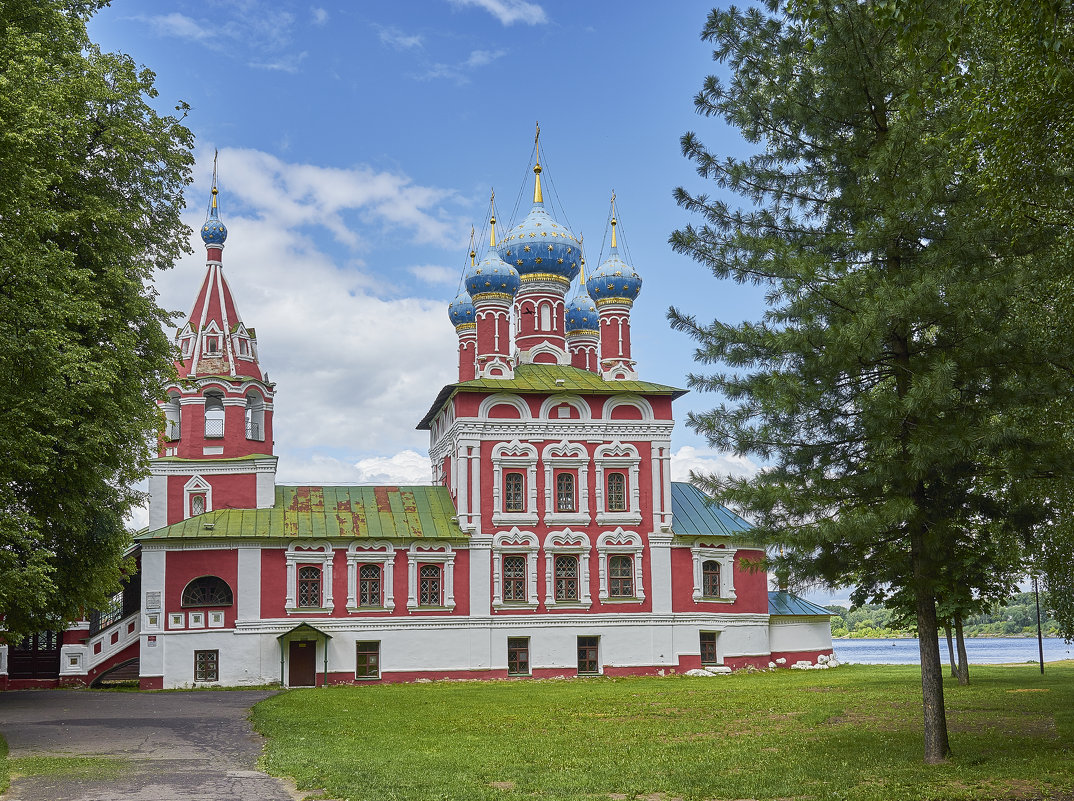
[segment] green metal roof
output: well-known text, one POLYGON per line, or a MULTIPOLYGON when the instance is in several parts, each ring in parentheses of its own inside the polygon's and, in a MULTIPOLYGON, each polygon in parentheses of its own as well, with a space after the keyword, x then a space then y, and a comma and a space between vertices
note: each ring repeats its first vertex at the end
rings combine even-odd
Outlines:
POLYGON ((693 485, 685 482, 671 482, 671 492, 673 523, 673 534, 685 536, 724 535, 741 535, 749 532, 752 526, 740 516, 714 501, 693 485))
POLYGON ((601 376, 587 370, 566 366, 539 364, 521 364, 516 367, 514 379, 493 379, 487 378, 446 385, 440 392, 425 416, 417 426, 418 430, 427 430, 432 420, 447 400, 457 392, 505 392, 517 394, 549 394, 553 393, 670 395, 673 400, 684 395, 688 391, 666 385, 640 381, 617 380, 605 381, 601 376))
POLYGON ((467 538, 453 519, 456 513, 447 487, 432 486, 279 486, 275 488, 275 503, 272 508, 215 510, 136 537, 140 541, 168 539, 254 539, 273 538, 296 539, 370 538, 375 539, 410 539, 417 538, 462 539, 467 538))
POLYGON ((786 591, 769 591, 769 615, 808 616, 822 616, 829 617, 833 614, 828 610, 816 604, 796 596, 786 591))

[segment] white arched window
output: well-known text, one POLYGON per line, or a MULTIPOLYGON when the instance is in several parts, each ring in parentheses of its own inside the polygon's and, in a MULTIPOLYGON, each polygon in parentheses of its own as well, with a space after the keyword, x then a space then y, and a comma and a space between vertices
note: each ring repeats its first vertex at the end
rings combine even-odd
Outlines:
POLYGON ((635 532, 618 528, 614 531, 601 534, 597 540, 599 587, 598 597, 603 602, 610 599, 622 601, 643 601, 645 597, 643 582, 643 559, 644 547, 641 537, 635 532))
POLYGON ((180 439, 180 395, 178 391, 173 390, 168 392, 168 401, 163 405, 163 409, 165 416, 165 426, 164 437, 166 441, 176 441, 180 439))
POLYGON ((696 602, 706 602, 711 601, 727 603, 735 600, 737 596, 734 586, 734 557, 736 549, 719 544, 713 544, 699 540, 694 543, 691 549, 693 571, 693 586, 692 599, 696 602))
POLYGON ((590 541, 586 533, 573 531, 569 529, 551 533, 545 538, 544 549, 546 558, 545 573, 546 594, 545 603, 547 607, 590 608, 592 601, 589 583, 590 541))
POLYGON ((546 302, 540 305, 540 329, 544 331, 552 331, 552 308, 551 304, 546 302))
POLYGON ((521 531, 516 527, 510 531, 497 534, 493 540, 493 568, 492 605, 495 610, 505 607, 535 609, 538 605, 537 577, 538 541, 533 532, 521 531))
POLYGON ((223 395, 219 391, 212 390, 205 393, 205 438, 222 438, 224 434, 224 425, 225 417, 223 395))

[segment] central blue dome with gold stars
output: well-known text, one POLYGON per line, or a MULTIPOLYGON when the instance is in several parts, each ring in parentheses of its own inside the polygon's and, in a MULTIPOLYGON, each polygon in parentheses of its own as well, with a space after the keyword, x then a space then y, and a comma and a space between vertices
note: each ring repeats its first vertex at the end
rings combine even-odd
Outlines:
POLYGON ((556 222, 546 210, 543 201, 540 178, 541 168, 539 163, 534 167, 535 176, 534 205, 526 218, 500 241, 497 247, 501 258, 516 269, 524 281, 527 276, 551 275, 568 283, 578 276, 580 270, 581 248, 579 241, 567 227, 556 222))

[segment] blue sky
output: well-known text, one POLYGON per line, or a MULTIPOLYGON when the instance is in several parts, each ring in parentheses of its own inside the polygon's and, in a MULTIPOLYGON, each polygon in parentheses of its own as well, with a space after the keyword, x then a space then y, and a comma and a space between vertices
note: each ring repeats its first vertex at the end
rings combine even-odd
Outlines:
MULTIPOLYGON (((188 193, 187 221, 195 228, 204 220, 214 149, 220 150, 221 215, 230 232, 223 263, 245 321, 258 331, 262 363, 277 384, 277 448, 282 482, 419 481, 427 472, 427 434, 413 430, 440 386, 454 380, 456 339, 445 312, 465 263, 470 226, 482 226, 493 186, 501 224, 528 212, 534 127, 539 119, 546 190, 558 219, 584 235, 591 270, 605 253, 610 194, 616 191, 621 233, 645 285, 634 309, 634 350, 642 379, 682 386, 693 364, 693 342, 670 329, 665 316, 672 303, 704 319, 739 320, 763 314, 761 290, 718 281, 700 265, 671 251, 667 236, 690 219, 671 199, 677 184, 712 192, 678 151, 680 134, 695 129, 711 148, 724 155, 742 154, 749 148, 731 128, 694 114, 693 97, 707 74, 722 70, 698 36, 710 7, 706 2, 523 2, 519 0, 424 0, 420 2, 115 1, 90 23, 91 36, 106 50, 121 50, 156 72, 162 111, 185 100, 197 142, 195 183, 188 193)), ((679 478, 691 468, 750 471, 750 462, 710 451, 703 440, 680 423, 673 442, 679 478)), ((163 306, 186 312, 203 272, 204 252, 198 241, 196 251, 158 279, 163 306)), ((717 398, 693 393, 676 402, 676 417, 715 405, 717 398)))

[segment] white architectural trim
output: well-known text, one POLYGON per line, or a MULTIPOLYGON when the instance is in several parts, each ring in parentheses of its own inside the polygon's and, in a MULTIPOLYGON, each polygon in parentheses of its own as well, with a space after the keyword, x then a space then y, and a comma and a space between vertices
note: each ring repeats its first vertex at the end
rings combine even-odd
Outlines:
POLYGON ((516 526, 508 532, 501 532, 493 537, 492 552, 493 582, 492 587, 492 608, 497 610, 505 608, 518 609, 536 609, 539 602, 537 583, 537 564, 539 545, 536 535, 528 531, 521 531, 516 526), (524 555, 526 559, 526 602, 513 601, 505 602, 502 596, 503 579, 502 574, 502 558, 506 555, 524 555))
POLYGON ((539 418, 543 420, 550 420, 559 424, 575 422, 588 421, 592 420, 592 411, 589 405, 582 397, 576 395, 554 394, 545 399, 540 409, 539 418), (578 418, 569 418, 551 417, 552 409, 563 405, 569 405, 579 414, 578 418))
POLYGON ((614 531, 602 533, 597 540, 599 588, 598 597, 602 602, 610 598, 609 590, 608 557, 618 554, 632 556, 634 593, 633 598, 644 602, 643 567, 642 556, 645 549, 640 535, 632 531, 625 531, 620 527, 614 531))
MULTIPOLYGON (((498 405, 507 405, 516 409, 519 413, 522 420, 528 420, 532 416, 528 405, 523 398, 517 395, 506 393, 497 393, 484 398, 479 406, 478 417, 483 420, 489 420, 489 414, 492 408, 498 405)), ((490 418, 495 422, 502 420, 507 422, 515 418, 490 418)))
POLYGON ((330 612, 334 609, 333 590, 333 566, 334 550, 328 541, 316 541, 314 542, 294 542, 289 545, 285 555, 286 563, 286 589, 285 608, 288 613, 303 613, 330 612), (321 567, 321 586, 322 602, 320 608, 297 607, 297 569, 298 565, 316 565, 321 567))
POLYGON ((734 556, 737 549, 725 547, 717 547, 698 538, 691 547, 693 582, 692 601, 697 602, 733 602, 737 597, 734 585, 734 556), (704 562, 710 560, 716 561, 720 568, 720 595, 716 598, 703 596, 703 585, 702 566, 704 562))
POLYGON ((587 524, 591 522, 588 486, 590 457, 584 445, 563 440, 545 447, 542 452, 542 461, 544 468, 545 523, 549 525, 578 524, 587 524), (555 469, 577 470, 576 497, 576 512, 557 512, 555 506, 556 502, 555 469))
POLYGON ((421 608, 418 603, 418 592, 419 586, 418 563, 436 563, 444 565, 442 577, 443 608, 453 610, 455 606, 454 595, 454 565, 455 553, 448 543, 422 543, 414 542, 407 551, 408 569, 408 592, 407 607, 410 612, 421 608))
POLYGON ((595 451, 596 479, 595 493, 597 510, 596 518, 598 525, 636 525, 641 522, 639 477, 640 471, 640 456, 635 446, 616 440, 608 444, 599 446, 595 451), (606 470, 622 470, 626 475, 627 510, 623 511, 610 511, 606 509, 606 470))
POLYGON ((536 446, 515 439, 510 442, 497 444, 492 451, 493 475, 493 507, 492 522, 494 526, 513 525, 532 525, 537 523, 537 496, 536 467, 538 456, 536 446), (503 475, 504 471, 522 471, 526 477, 525 496, 524 512, 504 512, 503 507, 503 475))
POLYGON ((354 613, 366 611, 374 611, 379 608, 360 606, 358 592, 359 566, 363 564, 379 564, 381 568, 382 597, 383 609, 393 611, 395 607, 394 598, 394 571, 395 549, 391 543, 384 541, 356 541, 349 546, 346 554, 347 564, 347 597, 346 604, 348 612, 354 613))
POLYGON ((620 406, 631 406, 639 410, 643 421, 651 421, 656 419, 654 411, 649 401, 645 398, 640 396, 627 394, 623 395, 613 395, 606 400, 601 411, 601 417, 607 420, 611 420, 614 409, 620 406))
POLYGON ((212 511, 212 487, 201 475, 193 475, 184 485, 184 503, 182 519, 187 519, 193 516, 191 504, 193 495, 203 495, 205 499, 205 508, 203 514, 212 511))
POLYGON ((589 538, 584 532, 576 532, 568 528, 561 531, 550 532, 546 537, 544 544, 546 560, 546 594, 545 603, 547 608, 589 608, 592 603, 589 576, 589 564, 591 545, 589 538), (557 554, 573 554, 579 556, 579 601, 557 602, 555 596, 554 558, 557 554))

